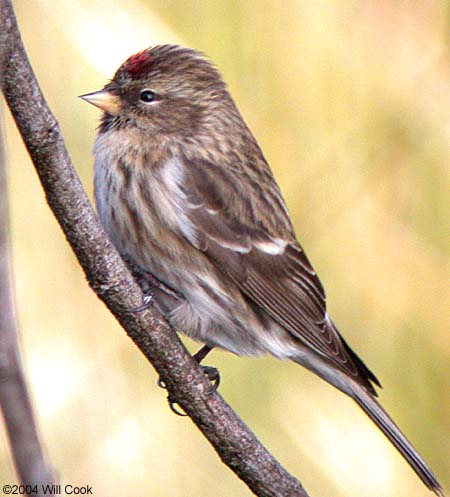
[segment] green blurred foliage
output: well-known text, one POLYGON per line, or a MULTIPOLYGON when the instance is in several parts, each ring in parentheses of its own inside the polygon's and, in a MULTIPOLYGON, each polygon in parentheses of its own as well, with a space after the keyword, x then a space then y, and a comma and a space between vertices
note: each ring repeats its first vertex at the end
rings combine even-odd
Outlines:
MULTIPOLYGON (((101 87, 129 54, 160 42, 180 42, 206 52, 222 72, 242 112, 264 150, 283 191, 299 237, 328 290, 329 308, 347 339, 379 377, 385 387, 381 400, 448 488, 450 450, 448 384, 449 373, 448 200, 450 133, 449 3, 445 0, 274 1, 86 0, 16 1, 15 7, 29 57, 46 96, 61 125, 70 152, 88 192, 92 195, 92 145, 98 113, 75 97, 101 87)), ((175 417, 168 409, 163 391, 156 387, 156 375, 88 287, 80 269, 50 211, 10 116, 5 112, 13 250, 18 312, 25 362, 40 426, 48 453, 64 484, 93 484, 95 495, 150 495, 154 497, 232 497, 251 494, 219 460, 211 448, 188 420, 175 417)), ((425 496, 430 494, 381 435, 352 402, 299 367, 269 358, 243 359, 217 351, 208 358, 222 373, 221 393, 283 464, 303 482, 311 495, 376 497, 425 496)), ((15 478, 4 432, 0 432, 0 482, 13 482, 15 478)))

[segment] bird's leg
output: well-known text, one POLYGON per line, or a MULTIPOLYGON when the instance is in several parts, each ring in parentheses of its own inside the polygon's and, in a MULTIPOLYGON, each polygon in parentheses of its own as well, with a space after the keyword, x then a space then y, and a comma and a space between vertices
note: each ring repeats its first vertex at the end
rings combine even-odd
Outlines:
MULTIPOLYGON (((205 344, 198 352, 193 355, 194 360, 198 363, 200 367, 208 379, 211 383, 211 389, 206 393, 210 395, 215 391, 216 391, 220 383, 220 375, 218 369, 214 367, 208 366, 202 366, 200 363, 213 348, 205 344)), ((186 414, 181 412, 175 407, 177 403, 169 392, 167 399, 170 409, 176 414, 180 416, 186 416, 186 414)), ((159 387, 166 389, 166 386, 163 380, 159 378, 157 383, 159 387)))
POLYGON ((200 364, 201 362, 212 349, 213 348, 207 345, 204 345, 198 352, 193 355, 194 360, 197 362, 212 385, 212 389, 211 393, 219 388, 220 382, 220 374, 217 368, 209 366, 204 366, 200 364))
POLYGON ((201 362, 212 349, 213 348, 207 345, 204 345, 202 348, 193 355, 194 360, 199 364, 201 363, 201 362))

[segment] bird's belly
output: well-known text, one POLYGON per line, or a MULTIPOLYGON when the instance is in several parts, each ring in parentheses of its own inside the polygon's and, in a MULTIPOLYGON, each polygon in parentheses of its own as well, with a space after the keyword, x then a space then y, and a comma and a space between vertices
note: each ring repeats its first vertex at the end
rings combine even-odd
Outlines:
MULTIPOLYGON (((182 295, 183 299, 177 299, 161 290, 156 289, 156 300, 173 326, 194 339, 214 347, 219 347, 240 355, 257 355, 268 352, 280 357, 286 357, 292 352, 286 346, 290 341, 288 334, 269 319, 261 319, 233 281, 211 263, 204 253, 197 249, 173 227, 173 216, 165 217, 166 209, 153 200, 151 186, 145 191, 145 198, 137 186, 136 175, 125 179, 117 170, 117 163, 113 161, 108 168, 101 167, 106 161, 96 165, 95 178, 95 196, 98 213, 108 235, 122 256, 130 261, 142 271, 150 273, 162 283, 182 295)), ((155 196, 161 199, 161 192, 156 190, 155 196)))
MULTIPOLYGON (((135 184, 136 178, 129 179, 127 185, 123 182, 114 161, 112 167, 110 162, 109 168, 97 167, 95 177, 95 196, 98 213, 108 235, 122 256, 132 262, 139 270, 150 273, 159 281, 182 295, 183 299, 176 299, 159 290, 157 298, 161 303, 164 313, 175 327, 197 340, 237 352, 237 347, 233 346, 233 337, 238 335, 247 324, 251 325, 251 313, 246 312, 246 305, 238 289, 230 282, 226 282, 224 276, 219 274, 203 253, 194 247, 178 233, 171 228, 160 207, 143 198, 135 184)), ((244 331, 243 342, 247 341, 244 336, 252 334, 244 331)))

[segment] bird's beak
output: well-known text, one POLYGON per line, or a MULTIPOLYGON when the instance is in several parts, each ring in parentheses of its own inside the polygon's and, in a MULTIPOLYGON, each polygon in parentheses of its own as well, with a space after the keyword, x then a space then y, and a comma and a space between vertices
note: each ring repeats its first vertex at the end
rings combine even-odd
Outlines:
POLYGON ((121 100, 119 96, 112 93, 107 90, 98 91, 79 96, 79 97, 97 107, 113 115, 119 114, 122 108, 122 104, 121 100))

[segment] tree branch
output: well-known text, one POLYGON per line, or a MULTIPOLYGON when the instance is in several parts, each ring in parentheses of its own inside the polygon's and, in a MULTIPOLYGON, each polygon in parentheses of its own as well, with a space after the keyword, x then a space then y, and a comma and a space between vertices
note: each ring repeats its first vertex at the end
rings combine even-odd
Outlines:
POLYGON ((45 461, 38 434, 21 361, 13 301, 8 234, 8 222, 6 192, 6 168, 3 150, 3 139, 0 131, 0 409, 3 415, 17 473, 22 484, 27 485, 37 485, 38 492, 33 495, 43 496, 42 486, 54 483, 52 471, 45 461))
POLYGON ((90 204, 71 162, 63 142, 58 124, 49 109, 35 79, 24 50, 10 0, 0 0, 0 61, 3 72, 1 83, 3 92, 42 183, 48 202, 83 269, 91 287, 114 315, 130 337, 154 367, 173 398, 185 411, 213 446, 224 463, 242 479, 256 495, 263 497, 308 497, 297 479, 291 476, 263 446, 217 392, 210 393, 210 383, 163 317, 154 308, 138 313, 131 313, 124 310, 138 306, 142 300, 142 292, 104 232, 90 204))

